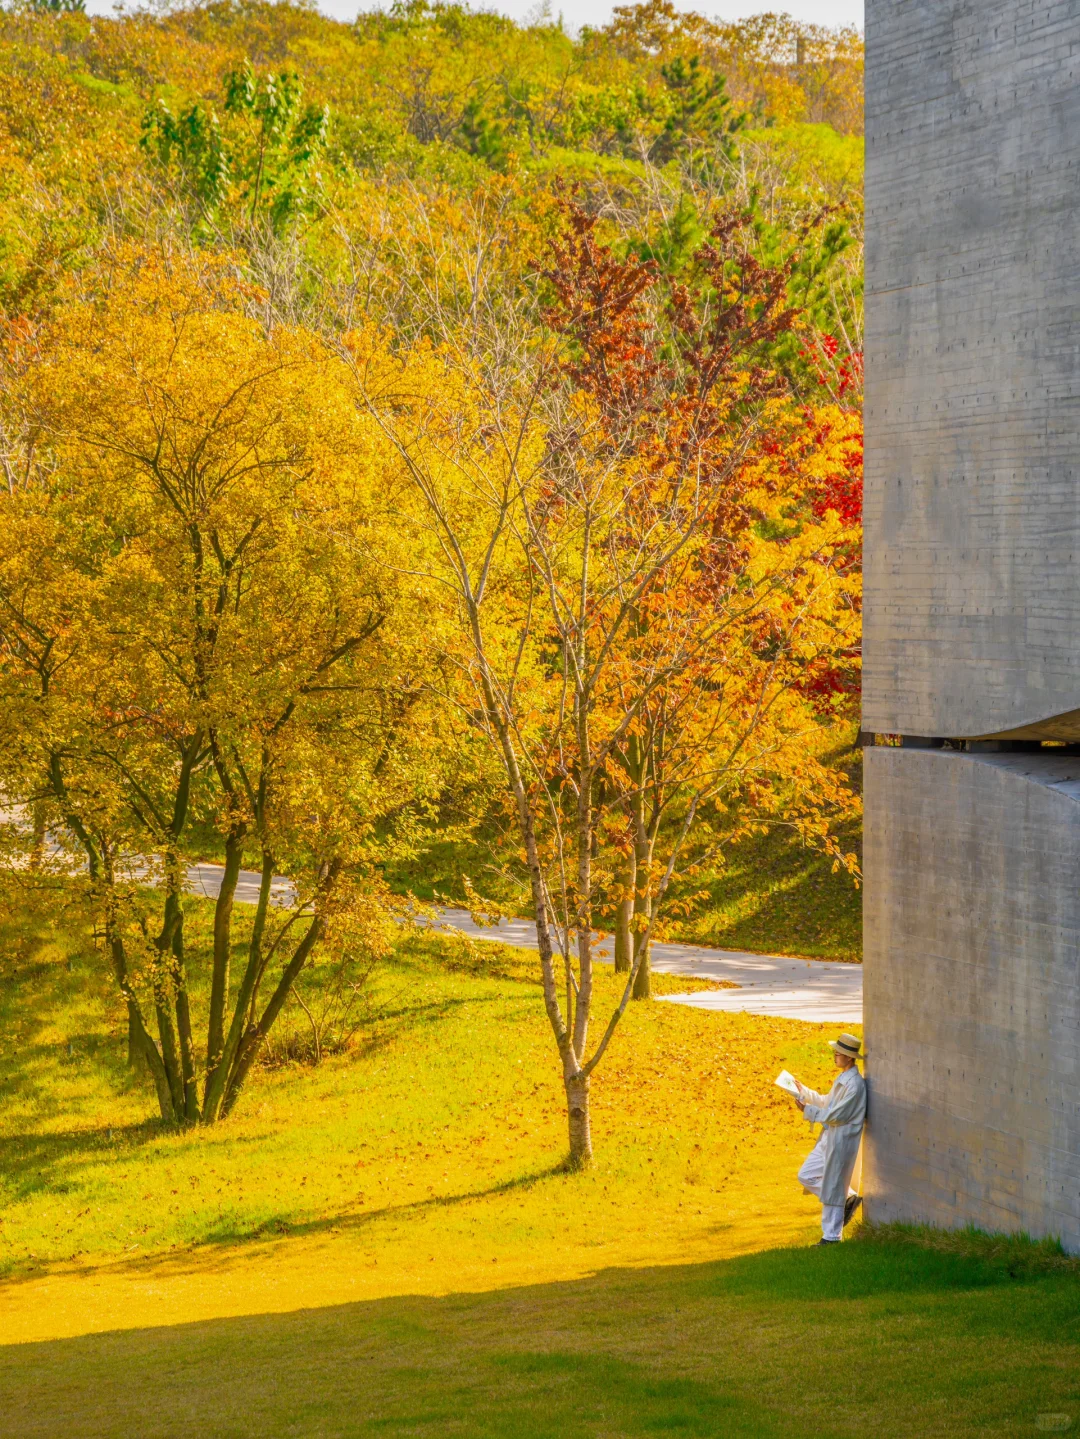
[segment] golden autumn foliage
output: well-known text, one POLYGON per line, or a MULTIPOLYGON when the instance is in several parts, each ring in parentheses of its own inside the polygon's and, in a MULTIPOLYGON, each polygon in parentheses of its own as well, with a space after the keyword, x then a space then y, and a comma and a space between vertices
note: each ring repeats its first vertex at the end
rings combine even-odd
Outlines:
POLYGON ((857 805, 822 738, 849 721, 858 685, 859 361, 858 37, 769 16, 726 26, 651 0, 582 35, 422 0, 340 25, 300 6, 227 3, 104 19, 20 11, 1 15, 0 304, 3 308, 0 531, 1 784, 13 861, 39 878, 81 868, 128 1017, 131 1061, 149 1066, 166 1121, 211 1122, 228 1113, 312 957, 378 953, 394 906, 386 868, 436 836, 499 830, 499 862, 538 924, 547 1013, 559 1054, 575 1163, 589 1159, 588 1084, 631 997, 649 994, 649 945, 705 868, 739 835, 780 823, 854 874, 858 867, 836 831, 857 805), (204 850, 224 863, 210 948, 185 943, 185 869, 204 850), (614 928, 626 987, 591 1039, 594 929, 614 928), (234 947, 233 906, 243 866, 259 872, 257 921, 234 947))
POLYGON ((100 893, 107 947, 128 1004, 133 1052, 148 1058, 165 1117, 211 1119, 234 1102, 252 1061, 311 949, 381 894, 368 854, 373 833, 388 813, 421 805, 436 773, 423 718, 418 597, 393 579, 393 534, 386 517, 387 474, 374 433, 351 404, 344 371, 313 335, 265 328, 257 315, 265 298, 237 280, 228 261, 129 249, 112 256, 59 303, 50 322, 11 334, 10 398, 19 421, 2 529, 8 717, 30 784, 24 797, 79 850, 100 893), (219 901, 205 1051, 197 1062, 183 943, 183 843, 197 817, 216 825, 225 840, 226 876, 219 901), (238 988, 230 998, 230 909, 246 844, 262 855, 261 917, 238 988), (163 874, 161 921, 152 921, 129 884, 131 854, 154 857, 163 874), (291 875, 297 899, 281 927, 268 918, 271 880, 278 869, 291 875))

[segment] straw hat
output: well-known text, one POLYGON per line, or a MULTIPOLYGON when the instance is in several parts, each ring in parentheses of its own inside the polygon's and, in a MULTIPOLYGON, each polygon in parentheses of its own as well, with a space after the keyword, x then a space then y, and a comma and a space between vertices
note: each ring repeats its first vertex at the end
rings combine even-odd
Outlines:
POLYGON ((830 1047, 836 1052, 856 1060, 861 1057, 861 1045, 859 1039, 847 1033, 843 1033, 835 1040, 829 1042, 830 1047))

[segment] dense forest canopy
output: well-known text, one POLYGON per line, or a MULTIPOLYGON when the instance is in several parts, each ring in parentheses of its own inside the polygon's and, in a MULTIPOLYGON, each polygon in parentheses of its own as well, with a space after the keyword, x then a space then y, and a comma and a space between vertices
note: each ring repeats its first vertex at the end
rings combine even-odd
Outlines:
POLYGON ((0 144, 4 159, 0 212, 0 294, 14 312, 104 229, 144 227, 165 198, 180 204, 203 230, 241 219, 314 217, 354 203, 366 185, 389 175, 466 190, 499 175, 528 195, 563 175, 592 185, 631 226, 702 209, 718 191, 754 196, 768 218, 825 202, 859 231, 862 47, 859 35, 800 25, 778 14, 726 25, 675 10, 668 0, 617 7, 610 25, 572 37, 551 19, 524 25, 464 6, 411 0, 385 10, 361 12, 352 26, 328 20, 310 6, 220 3, 91 19, 77 10, 15 5, 0 12, 0 144))

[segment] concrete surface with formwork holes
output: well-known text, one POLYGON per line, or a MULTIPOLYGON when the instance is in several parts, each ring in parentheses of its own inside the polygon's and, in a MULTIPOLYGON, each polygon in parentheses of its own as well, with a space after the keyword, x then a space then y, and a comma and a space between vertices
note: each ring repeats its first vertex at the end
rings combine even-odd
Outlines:
POLYGON ((1046 749, 1046 741, 1080 742, 1080 250, 1076 220, 1080 190, 1080 9, 1075 0, 867 0, 866 546, 864 728, 878 739, 866 751, 865 1017, 868 1053, 867 1210, 870 1216, 1056 1235, 1080 1253, 1080 1018, 1078 1003, 1080 823, 1077 759, 1046 749))

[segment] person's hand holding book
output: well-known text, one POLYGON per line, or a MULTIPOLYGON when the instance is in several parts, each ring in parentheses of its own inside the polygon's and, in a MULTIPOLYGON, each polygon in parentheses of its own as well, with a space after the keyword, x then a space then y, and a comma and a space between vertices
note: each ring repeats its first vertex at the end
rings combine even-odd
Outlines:
POLYGON ((803 1110, 806 1102, 803 1085, 785 1070, 782 1070, 775 1083, 786 1092, 792 1095, 799 1110, 803 1110))

